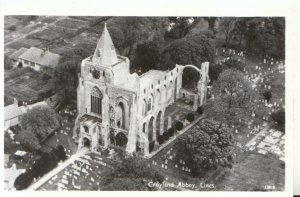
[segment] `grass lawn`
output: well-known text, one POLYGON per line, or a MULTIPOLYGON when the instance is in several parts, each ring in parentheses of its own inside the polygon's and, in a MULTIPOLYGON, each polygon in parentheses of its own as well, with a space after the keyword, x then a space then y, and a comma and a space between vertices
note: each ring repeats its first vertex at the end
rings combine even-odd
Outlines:
POLYGON ((284 162, 280 161, 276 156, 270 154, 268 155, 263 155, 253 152, 245 152, 239 156, 241 161, 235 164, 231 170, 227 169, 218 180, 215 181, 216 186, 221 190, 247 191, 262 191, 266 190, 265 186, 275 186, 274 191, 280 191, 284 190, 284 179, 285 175, 284 162))

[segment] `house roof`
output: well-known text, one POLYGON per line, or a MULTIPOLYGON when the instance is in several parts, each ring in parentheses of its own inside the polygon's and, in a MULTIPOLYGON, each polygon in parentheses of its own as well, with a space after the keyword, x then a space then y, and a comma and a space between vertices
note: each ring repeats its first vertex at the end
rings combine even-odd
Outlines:
POLYGON ((19 55, 20 56, 29 49, 23 47, 21 48, 13 53, 13 54, 9 56, 11 60, 12 59, 16 61, 19 59, 19 55))
POLYGON ((32 47, 29 49, 19 57, 19 58, 32 62, 45 66, 47 66, 54 67, 58 65, 59 61, 61 58, 61 56, 57 54, 37 48, 33 47, 32 47))
POLYGON ((104 28, 104 29, 100 38, 98 41, 96 49, 93 56, 93 62, 102 66, 111 66, 119 62, 117 56, 115 48, 113 42, 109 33, 106 26, 106 22, 104 28))
POLYGON ((22 111, 21 110, 18 106, 17 104, 10 104, 12 105, 5 106, 4 111, 5 121, 19 116, 22 115, 22 111))

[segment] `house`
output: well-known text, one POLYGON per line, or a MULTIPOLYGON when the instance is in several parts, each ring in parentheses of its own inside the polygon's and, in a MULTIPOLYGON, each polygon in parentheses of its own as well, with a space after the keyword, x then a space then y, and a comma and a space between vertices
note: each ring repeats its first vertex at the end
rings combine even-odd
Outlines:
POLYGON ((16 125, 19 124, 20 118, 22 114, 22 112, 20 108, 18 107, 18 103, 16 99, 14 97, 14 103, 5 107, 4 108, 4 113, 5 125, 4 123, 5 129, 9 129, 8 128, 16 125))
POLYGON ((53 53, 48 50, 45 50, 34 47, 32 47, 29 49, 21 55, 19 56, 19 60, 22 64, 23 67, 30 67, 37 71, 50 71, 57 66, 61 58, 61 56, 57 54, 53 53))
POLYGON ((21 48, 15 52, 11 55, 9 57, 11 60, 13 65, 11 66, 16 67, 19 65, 20 61, 19 57, 23 54, 29 49, 23 47, 21 48))
POLYGON ((19 124, 21 119, 21 116, 26 113, 33 108, 39 106, 48 106, 47 102, 45 101, 38 102, 31 105, 18 106, 18 102, 14 97, 14 103, 5 107, 4 108, 5 130, 6 130, 11 127, 19 124))

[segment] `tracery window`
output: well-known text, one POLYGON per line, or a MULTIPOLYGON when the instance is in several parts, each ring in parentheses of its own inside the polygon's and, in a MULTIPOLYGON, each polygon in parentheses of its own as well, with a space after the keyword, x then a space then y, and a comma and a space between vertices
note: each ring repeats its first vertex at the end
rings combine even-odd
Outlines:
POLYGON ((91 112, 101 115, 102 113, 102 100, 103 96, 100 90, 96 87, 95 86, 92 90, 91 95, 91 112))

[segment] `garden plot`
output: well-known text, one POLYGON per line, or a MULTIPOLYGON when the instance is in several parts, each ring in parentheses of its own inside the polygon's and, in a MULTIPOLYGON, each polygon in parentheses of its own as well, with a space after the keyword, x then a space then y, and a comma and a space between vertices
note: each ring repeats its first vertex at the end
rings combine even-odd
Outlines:
POLYGON ((39 94, 44 93, 52 89, 54 85, 54 83, 53 79, 43 80, 42 79, 42 74, 39 73, 29 68, 24 68, 20 69, 16 68, 12 69, 5 72, 5 86, 4 88, 5 92, 5 96, 9 98, 10 99, 15 98, 19 101, 27 101, 30 103, 37 101, 39 98, 39 94))

